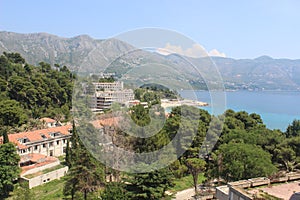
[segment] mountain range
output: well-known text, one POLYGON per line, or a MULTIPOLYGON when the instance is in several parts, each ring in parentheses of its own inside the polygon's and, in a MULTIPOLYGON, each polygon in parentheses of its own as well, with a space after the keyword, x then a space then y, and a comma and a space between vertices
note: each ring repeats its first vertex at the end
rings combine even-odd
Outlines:
MULTIPOLYGON (((115 39, 94 39, 87 35, 82 35, 70 38, 65 38, 45 33, 24 34, 2 31, 0 34, 0 53, 5 52, 18 52, 25 58, 28 63, 36 65, 42 61, 53 64, 65 65, 74 71, 95 72, 104 71, 117 73, 119 76, 127 74, 126 78, 143 83, 147 80, 157 81, 163 78, 177 80, 169 82, 177 84, 176 87, 180 87, 184 81, 188 80, 192 84, 201 89, 205 89, 205 74, 212 76, 210 72, 211 65, 205 65, 207 58, 185 58, 176 54, 164 55, 149 51, 136 48, 125 42, 115 39), (187 60, 192 61, 200 69, 200 74, 194 73, 188 66, 187 60), (151 72, 144 67, 148 62, 153 66, 151 72)), ((226 89, 237 90, 241 89, 252 90, 300 90, 300 59, 295 60, 287 59, 276 59, 266 56, 262 56, 255 59, 238 59, 218 57, 211 57, 210 59, 216 66, 223 80, 226 89)))

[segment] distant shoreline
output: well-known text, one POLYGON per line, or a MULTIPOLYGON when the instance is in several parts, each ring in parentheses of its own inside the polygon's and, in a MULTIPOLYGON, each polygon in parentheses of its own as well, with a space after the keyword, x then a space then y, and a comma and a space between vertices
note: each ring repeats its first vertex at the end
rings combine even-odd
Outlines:
POLYGON ((209 105, 208 103, 194 100, 190 100, 186 99, 182 100, 172 100, 162 99, 161 101, 161 105, 163 108, 174 107, 185 105, 199 107, 207 106, 209 105))

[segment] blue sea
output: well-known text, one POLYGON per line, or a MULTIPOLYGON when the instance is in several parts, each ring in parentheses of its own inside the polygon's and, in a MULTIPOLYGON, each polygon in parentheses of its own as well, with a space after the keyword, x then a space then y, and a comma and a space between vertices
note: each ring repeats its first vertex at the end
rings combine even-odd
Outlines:
POLYGON ((212 93, 205 91, 190 91, 184 90, 179 92, 183 98, 196 100, 206 102, 210 104, 210 106, 201 108, 206 110, 211 113, 215 114, 214 110, 218 107, 218 103, 224 103, 224 109, 231 109, 235 111, 239 111, 243 110, 249 113, 253 113, 254 112, 260 115, 267 127, 271 129, 279 129, 285 131, 288 125, 291 124, 294 119, 300 119, 300 92, 274 91, 241 91, 225 92, 221 94, 217 95, 213 94, 213 97, 211 98, 212 93))

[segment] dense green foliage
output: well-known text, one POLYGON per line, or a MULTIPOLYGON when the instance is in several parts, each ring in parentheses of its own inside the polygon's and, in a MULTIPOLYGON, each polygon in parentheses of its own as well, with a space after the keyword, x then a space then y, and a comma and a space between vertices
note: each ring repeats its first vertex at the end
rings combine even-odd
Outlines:
POLYGON ((29 189, 29 187, 28 182, 23 181, 25 182, 20 182, 20 183, 15 185, 14 194, 14 195, 12 199, 15 200, 25 200, 34 199, 32 190, 29 189))
POLYGON ((180 97, 178 93, 169 89, 168 88, 158 84, 145 84, 141 86, 141 87, 134 90, 135 99, 139 100, 143 102, 147 102, 149 106, 153 105, 160 104, 162 98, 163 99, 177 99, 180 97))
POLYGON ((111 182, 107 184, 106 184, 105 188, 101 195, 102 200, 129 200, 129 198, 126 190, 125 189, 125 184, 123 183, 115 182, 111 182))
POLYGON ((289 125, 286 132, 286 136, 289 137, 293 137, 300 136, 300 120, 294 120, 291 125, 289 125))
MULTIPOLYGON (((126 189, 128 193, 128 197, 133 200, 156 200, 161 199, 166 196, 168 196, 164 193, 173 185, 173 176, 168 168, 158 170, 147 173, 143 173, 129 174, 127 180, 126 178, 126 182, 128 182, 126 189)), ((142 165, 139 167, 147 167, 147 165, 142 165)))
POLYGON ((221 145, 217 156, 220 160, 219 159, 220 164, 220 168, 219 175, 227 181, 234 181, 243 179, 247 179, 255 177, 263 177, 268 176, 276 172, 276 167, 272 164, 271 159, 271 155, 267 152, 262 149, 262 148, 255 145, 249 144, 230 142, 230 143, 221 145))
POLYGON ((66 66, 60 67, 59 65, 55 65, 55 69, 50 66, 49 64, 42 62, 37 66, 33 66, 26 63, 24 59, 17 53, 5 53, 0 56, 0 125, 14 127, 19 126, 29 121, 30 118, 37 119, 35 118, 48 117, 57 118, 60 120, 70 118, 70 113, 74 75, 68 70, 66 66))
POLYGON ((20 172, 20 168, 18 164, 20 160, 20 158, 16 151, 15 145, 9 142, 4 144, 0 145, 0 199, 4 199, 3 198, 8 196, 9 192, 12 191, 14 182, 19 176, 20 172))
POLYGON ((65 178, 66 182, 64 188, 64 192, 65 196, 71 196, 71 199, 74 199, 82 192, 84 200, 87 200, 88 194, 97 190, 104 184, 104 168, 102 164, 94 158, 91 154, 82 143, 79 137, 78 132, 75 126, 75 124, 73 121, 73 130, 71 140, 72 148, 68 148, 68 152, 67 153, 68 157, 66 161, 70 169, 68 173, 65 178))
POLYGON ((100 78, 98 82, 107 82, 111 83, 116 81, 112 75, 111 77, 107 78, 100 78))

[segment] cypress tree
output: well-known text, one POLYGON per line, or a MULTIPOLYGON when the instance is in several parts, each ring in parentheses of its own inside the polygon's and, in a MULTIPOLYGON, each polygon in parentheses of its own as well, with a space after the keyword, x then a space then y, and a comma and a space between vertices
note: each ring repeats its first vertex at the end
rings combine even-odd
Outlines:
POLYGON ((4 129, 3 136, 3 144, 5 144, 9 142, 8 134, 7 133, 7 129, 4 129))

